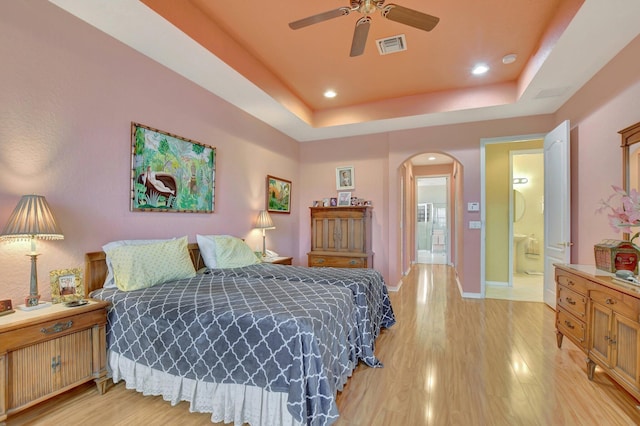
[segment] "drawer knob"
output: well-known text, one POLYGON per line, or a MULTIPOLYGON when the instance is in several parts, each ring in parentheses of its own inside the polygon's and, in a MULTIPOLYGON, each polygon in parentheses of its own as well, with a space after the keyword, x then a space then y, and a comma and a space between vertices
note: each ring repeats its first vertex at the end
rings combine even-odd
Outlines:
POLYGON ((567 284, 570 286, 571 286, 575 285, 573 281, 572 280, 568 280, 567 284))
POLYGON ((605 301, 606 304, 608 304, 612 305, 616 303, 617 302, 613 299, 609 298, 608 297, 605 301))
POLYGON ((325 259, 321 258, 317 259, 316 258, 316 263, 324 263, 325 261, 325 259))
POLYGON ((573 329, 575 328, 575 326, 571 324, 571 322, 567 320, 565 320, 565 324, 568 328, 573 329))
POLYGON ((566 299, 565 299, 569 304, 574 305, 576 304, 576 300, 575 302, 571 297, 566 297, 566 299))
POLYGON ((358 263, 358 261, 354 259, 353 259, 348 262, 352 265, 354 265, 358 263))
POLYGON ((40 331, 44 334, 52 334, 61 332, 68 329, 72 327, 73 323, 71 320, 65 323, 57 323, 50 327, 46 328, 42 328, 40 331))

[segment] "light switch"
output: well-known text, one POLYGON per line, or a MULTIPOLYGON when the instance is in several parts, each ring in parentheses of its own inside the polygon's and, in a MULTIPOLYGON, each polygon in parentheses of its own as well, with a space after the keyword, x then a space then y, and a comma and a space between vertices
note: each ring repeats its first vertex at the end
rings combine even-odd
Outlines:
POLYGON ((472 202, 468 203, 468 211, 470 212, 474 211, 478 211, 480 210, 478 202, 472 202))
POLYGON ((469 229, 481 229, 481 221, 469 221, 469 229))

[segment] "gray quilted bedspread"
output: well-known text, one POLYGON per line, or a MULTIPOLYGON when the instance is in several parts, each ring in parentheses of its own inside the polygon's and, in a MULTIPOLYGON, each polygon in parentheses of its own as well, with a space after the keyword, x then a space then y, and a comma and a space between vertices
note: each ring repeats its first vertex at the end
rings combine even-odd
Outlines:
POLYGON ((288 408, 293 417, 309 425, 329 425, 337 419, 338 412, 335 398, 357 364, 358 336, 356 312, 351 292, 344 288, 248 277, 215 276, 207 274, 184 280, 165 283, 141 290, 125 292, 114 289, 101 289, 90 294, 93 298, 107 300, 112 304, 108 314, 107 339, 108 349, 136 362, 169 374, 207 382, 246 384, 288 394, 288 408))
POLYGON ((254 277, 265 279, 275 279, 288 281, 294 283, 311 283, 318 285, 336 286, 345 288, 351 291, 357 310, 357 315, 360 344, 358 348, 358 358, 362 360, 368 365, 374 367, 383 366, 374 354, 375 340, 383 327, 388 328, 395 324, 395 318, 389 297, 387 287, 380 272, 372 269, 344 268, 319 268, 290 266, 266 263, 262 263, 243 267, 224 269, 210 269, 211 274, 219 276, 254 277))

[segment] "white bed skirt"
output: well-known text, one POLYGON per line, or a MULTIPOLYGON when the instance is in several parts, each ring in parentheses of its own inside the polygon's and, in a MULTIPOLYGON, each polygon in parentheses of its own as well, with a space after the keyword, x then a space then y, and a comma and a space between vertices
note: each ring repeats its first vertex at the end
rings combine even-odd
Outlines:
POLYGON ((269 392, 259 387, 233 384, 218 384, 194 380, 168 374, 134 362, 112 351, 108 351, 107 369, 115 384, 124 379, 127 389, 133 389, 146 395, 160 395, 174 406, 181 401, 188 401, 190 405, 190 412, 212 413, 211 422, 222 422, 240 425, 247 423, 253 426, 298 426, 302 424, 294 419, 287 409, 287 394, 280 392, 269 392))

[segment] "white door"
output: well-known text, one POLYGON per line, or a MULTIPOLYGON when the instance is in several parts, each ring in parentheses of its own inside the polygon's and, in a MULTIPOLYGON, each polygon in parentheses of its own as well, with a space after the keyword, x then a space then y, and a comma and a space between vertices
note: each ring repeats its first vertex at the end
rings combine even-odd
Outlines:
POLYGON ((565 121, 545 136, 544 143, 544 221, 545 225, 544 236, 544 302, 555 309, 556 303, 556 287, 553 263, 570 263, 571 246, 570 237, 570 160, 569 121, 565 121))

